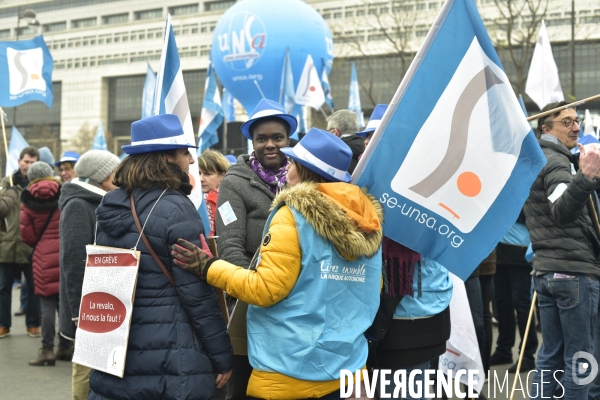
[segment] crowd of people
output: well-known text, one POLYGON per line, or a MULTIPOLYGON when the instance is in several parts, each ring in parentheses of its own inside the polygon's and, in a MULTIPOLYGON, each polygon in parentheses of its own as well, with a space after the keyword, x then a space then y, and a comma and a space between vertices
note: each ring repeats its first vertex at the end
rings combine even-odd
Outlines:
MULTIPOLYGON (((0 253, 0 339, 11 335, 11 286, 23 274, 21 304, 28 336, 42 338, 42 346, 31 366, 53 366, 57 360, 71 361, 77 328, 88 244, 132 249, 144 234, 148 242, 138 244, 141 254, 123 379, 73 362, 72 399, 339 399, 340 370, 379 369, 417 371, 417 385, 425 385, 424 369, 436 368, 451 332, 450 307, 453 285, 445 267, 383 235, 383 210, 378 200, 350 182, 352 173, 388 107, 377 104, 367 126, 361 132, 355 113, 340 109, 327 118, 326 130, 312 128, 295 144, 290 137, 297 129, 297 121, 276 102, 262 99, 240 132, 252 142, 253 152, 239 156, 233 164, 218 151, 206 150, 196 159, 194 143, 187 143, 176 115, 156 115, 131 124, 131 144, 123 147, 127 157, 122 160, 107 151, 91 150, 82 155, 67 150, 56 164, 48 149, 25 148, 20 154, 19 169, 0 182, 0 217, 4 222, 0 253), (233 347, 214 288, 223 289, 230 312, 239 301, 247 305, 246 321, 247 337, 233 347), (206 232, 198 212, 188 197, 193 188, 187 173, 197 161, 211 230, 206 232), (213 256, 207 244, 208 237, 216 237, 219 253, 213 256), (55 330, 57 310, 59 335, 55 330)), ((579 121, 574 109, 568 108, 539 119, 538 138, 548 162, 534 183, 519 219, 465 283, 484 370, 498 364, 512 364, 509 373, 518 369, 513 353, 517 328, 525 349, 520 371, 535 370, 536 398, 555 396, 573 399, 597 398, 599 384, 579 382, 573 364, 577 352, 600 353, 596 322, 598 313, 600 232, 594 230, 600 175, 600 150, 578 145, 579 121), (534 318, 526 338, 525 329, 532 301, 532 284, 538 294, 539 322, 534 318), (545 381, 541 370, 564 371, 561 380, 545 381), (498 342, 492 343, 492 320, 498 321, 498 342), (530 242, 535 253, 532 264, 524 258, 530 242), (538 346, 536 325, 541 325, 543 342, 535 359, 538 346)), ((395 381, 379 387, 381 398, 394 393, 395 381)), ((548 104, 543 111, 562 106, 565 102, 548 104)))

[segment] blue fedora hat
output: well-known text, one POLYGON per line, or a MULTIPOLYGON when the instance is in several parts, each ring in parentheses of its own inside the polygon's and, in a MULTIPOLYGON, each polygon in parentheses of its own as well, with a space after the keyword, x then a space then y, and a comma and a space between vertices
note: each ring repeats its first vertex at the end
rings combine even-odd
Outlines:
POLYGON ((352 158, 352 152, 349 146, 336 136, 326 131, 312 127, 308 132, 294 147, 281 148, 282 152, 297 162, 330 181, 347 182, 351 181, 351 176, 347 171, 350 165, 352 158))
POLYGON ((76 152, 72 151, 65 151, 59 160, 53 164, 57 167, 60 167, 60 164, 64 162, 68 162, 75 163, 79 160, 80 156, 80 154, 76 152))
POLYGON ((192 143, 189 143, 186 138, 180 122, 178 116, 173 114, 162 114, 135 121, 131 126, 131 131, 132 141, 130 145, 122 146, 122 150, 128 154, 135 154, 171 150, 183 148, 199 148, 192 143))
POLYGON ((250 119, 241 126, 241 131, 244 136, 250 140, 252 140, 252 135, 251 128, 254 123, 266 117, 274 117, 279 118, 286 122, 290 127, 289 135, 293 134, 296 130, 297 126, 297 121, 294 115, 286 114, 282 105, 274 101, 266 99, 261 99, 251 116, 250 119))
POLYGON ((364 131, 358 132, 356 134, 363 137, 367 137, 369 133, 374 132, 376 128, 380 125, 382 118, 389 105, 387 104, 378 104, 374 109, 372 114, 366 127, 364 131))

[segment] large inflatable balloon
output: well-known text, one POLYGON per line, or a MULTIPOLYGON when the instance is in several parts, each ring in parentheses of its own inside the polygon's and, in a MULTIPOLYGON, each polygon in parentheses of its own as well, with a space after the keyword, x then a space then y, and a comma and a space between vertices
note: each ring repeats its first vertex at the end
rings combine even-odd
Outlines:
POLYGON ((324 66, 329 74, 333 60, 333 42, 331 33, 325 21, 315 9, 301 0, 245 0, 235 4, 224 13, 215 28, 211 53, 211 59, 217 75, 224 87, 251 113, 263 96, 274 101, 280 101, 280 84, 286 49, 289 48, 295 88, 297 88, 307 56, 311 55, 320 77, 324 66))

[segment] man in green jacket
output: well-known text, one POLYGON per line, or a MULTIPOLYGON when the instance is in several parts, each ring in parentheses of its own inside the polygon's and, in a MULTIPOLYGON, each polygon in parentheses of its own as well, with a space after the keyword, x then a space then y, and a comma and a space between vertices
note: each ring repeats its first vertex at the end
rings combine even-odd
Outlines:
POLYGON ((39 160, 39 151, 33 147, 28 147, 21 151, 18 163, 19 169, 12 174, 12 184, 9 176, 4 177, 0 182, 0 218, 4 220, 6 230, 1 237, 0 260, 0 339, 10 335, 11 316, 12 284, 18 270, 23 270, 28 288, 28 293, 26 317, 27 334, 32 337, 40 337, 40 305, 38 297, 34 294, 34 286, 31 265, 29 258, 32 248, 23 243, 20 236, 20 217, 21 195, 23 189, 27 187, 28 183, 27 173, 30 165, 39 160))

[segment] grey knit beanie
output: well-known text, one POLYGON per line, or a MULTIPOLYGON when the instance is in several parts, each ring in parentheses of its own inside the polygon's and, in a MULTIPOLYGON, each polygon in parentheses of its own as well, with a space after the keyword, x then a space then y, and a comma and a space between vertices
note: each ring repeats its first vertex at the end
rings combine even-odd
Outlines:
POLYGON ((46 163, 42 161, 39 161, 32 164, 29 168, 27 174, 28 180, 32 181, 39 178, 48 177, 53 177, 54 173, 53 169, 46 163))
POLYGON ((39 160, 45 162, 53 168, 54 168, 54 157, 51 151, 48 147, 42 147, 38 149, 40 155, 39 160))
POLYGON ((88 178, 98 183, 100 183, 106 179, 116 168, 120 162, 119 158, 115 155, 107 151, 101 150, 90 150, 82 155, 75 165, 74 169, 79 178, 88 178))

